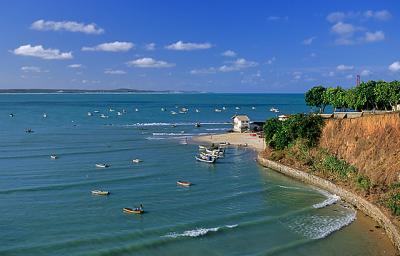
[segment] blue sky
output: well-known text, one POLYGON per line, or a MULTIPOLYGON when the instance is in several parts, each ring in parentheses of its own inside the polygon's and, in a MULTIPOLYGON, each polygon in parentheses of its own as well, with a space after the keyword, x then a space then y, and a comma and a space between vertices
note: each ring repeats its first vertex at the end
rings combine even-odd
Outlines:
POLYGON ((173 1, 0 1, 0 88, 70 88, 101 89, 124 88, 160 90, 189 90, 219 92, 302 92, 317 84, 348 87, 355 84, 355 75, 360 74, 362 80, 379 79, 391 80, 400 79, 400 5, 396 1, 173 1))

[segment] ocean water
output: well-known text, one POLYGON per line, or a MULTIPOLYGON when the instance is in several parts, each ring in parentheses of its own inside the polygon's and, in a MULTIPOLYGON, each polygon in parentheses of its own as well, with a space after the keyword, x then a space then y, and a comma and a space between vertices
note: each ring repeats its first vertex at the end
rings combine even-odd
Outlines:
POLYGON ((309 111, 301 95, 220 94, 26 94, 0 94, 0 255, 254 255, 386 255, 387 242, 377 241, 375 234, 369 230, 372 222, 360 221, 355 210, 342 202, 336 196, 300 183, 257 165, 254 152, 249 149, 229 148, 224 158, 214 165, 199 163, 194 160, 198 145, 182 143, 193 135, 220 133, 230 128, 230 117, 236 113, 247 113, 252 120, 262 121, 277 114, 269 112, 270 107, 278 107, 284 114, 309 111), (135 206, 142 203, 147 213, 140 216, 123 214, 122 208, 135 206), (112 193, 106 197, 92 196, 90 191, 94 189, 108 190, 112 193), (177 187, 176 180, 188 180, 195 184, 189 188, 177 187), (111 167, 102 169, 95 167, 95 163, 109 163, 111 167), (188 114, 178 114, 182 106, 189 109, 188 114), (143 159, 142 163, 134 164, 130 161, 135 158, 143 159), (214 112, 214 108, 227 108, 221 112, 214 112), (55 154, 60 158, 50 160, 50 154, 55 154), (202 122, 200 129, 193 126, 196 122, 202 122), (29 127, 34 133, 24 133, 29 127), (100 118, 101 113, 109 118, 100 118), (118 115, 123 109, 127 112, 118 115))

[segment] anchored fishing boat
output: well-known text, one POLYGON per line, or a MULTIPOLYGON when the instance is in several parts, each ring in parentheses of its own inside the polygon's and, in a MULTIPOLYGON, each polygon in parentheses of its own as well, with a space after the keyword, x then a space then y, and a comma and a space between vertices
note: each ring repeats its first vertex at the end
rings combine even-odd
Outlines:
POLYGON ((108 191, 96 190, 92 190, 94 191, 91 191, 92 195, 96 195, 103 196, 109 195, 111 193, 108 191))
POLYGON ((208 155, 206 156, 198 155, 200 156, 195 156, 195 159, 200 162, 211 163, 215 163, 216 159, 216 158, 213 157, 208 155))
POLYGON ((51 155, 50 158, 54 160, 58 158, 58 156, 56 155, 51 155))
POLYGON ((184 187, 188 187, 192 185, 192 183, 187 181, 182 181, 178 180, 177 183, 177 185, 184 186, 184 187))
POLYGON ((143 161, 140 159, 133 159, 132 162, 135 163, 139 163, 143 161))
POLYGON ((107 168, 111 166, 107 164, 97 163, 99 164, 95 164, 96 167, 101 168, 107 168))

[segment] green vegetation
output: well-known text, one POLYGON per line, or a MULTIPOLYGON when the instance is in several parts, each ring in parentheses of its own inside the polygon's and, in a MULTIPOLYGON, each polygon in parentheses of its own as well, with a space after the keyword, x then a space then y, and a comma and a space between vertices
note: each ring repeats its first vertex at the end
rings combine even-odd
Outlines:
POLYGON ((330 105, 335 109, 352 109, 357 111, 368 110, 386 110, 395 108, 396 105, 400 103, 400 81, 394 81, 390 82, 382 81, 372 81, 362 82, 359 86, 348 89, 344 89, 340 86, 327 88, 320 86, 316 86, 312 88, 306 93, 305 98, 306 104, 310 106, 319 108, 322 113, 326 105, 330 105))
POLYGON ((299 139, 303 139, 308 146, 312 146, 316 145, 320 136, 323 125, 323 119, 319 116, 311 114, 306 115, 304 114, 297 114, 291 116, 285 121, 280 121, 276 118, 274 118, 267 120, 264 126, 264 131, 266 142, 271 148, 278 149, 283 149, 294 143, 299 139))
POLYGON ((399 216, 400 216, 400 193, 396 192, 392 193, 391 194, 387 199, 385 203, 386 203, 386 205, 391 211, 394 215, 399 216))

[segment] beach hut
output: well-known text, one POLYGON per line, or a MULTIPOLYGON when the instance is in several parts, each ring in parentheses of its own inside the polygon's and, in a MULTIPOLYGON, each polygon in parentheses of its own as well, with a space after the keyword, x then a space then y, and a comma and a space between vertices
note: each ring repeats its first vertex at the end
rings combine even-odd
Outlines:
POLYGON ((232 117, 233 123, 233 131, 236 132, 241 132, 248 131, 250 128, 250 120, 248 116, 246 115, 236 115, 232 117))

